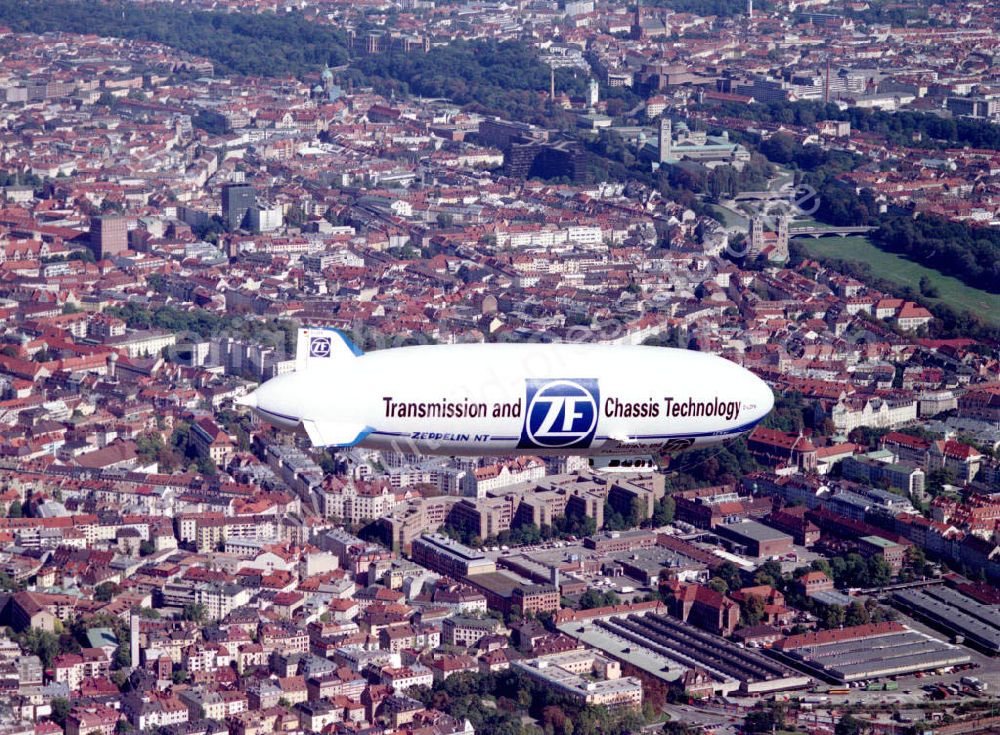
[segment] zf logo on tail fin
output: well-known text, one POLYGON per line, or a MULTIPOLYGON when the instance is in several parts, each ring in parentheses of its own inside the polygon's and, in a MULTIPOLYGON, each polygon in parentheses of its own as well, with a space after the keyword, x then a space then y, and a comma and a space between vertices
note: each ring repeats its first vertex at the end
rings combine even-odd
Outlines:
POLYGON ((519 448, 549 448, 572 449, 589 447, 594 439, 598 422, 600 399, 598 381, 594 379, 555 379, 549 380, 527 379, 526 384, 526 413, 519 444, 519 448))
POLYGON ((309 344, 309 353, 310 357, 326 358, 330 356, 331 352, 331 338, 327 336, 311 337, 309 344))

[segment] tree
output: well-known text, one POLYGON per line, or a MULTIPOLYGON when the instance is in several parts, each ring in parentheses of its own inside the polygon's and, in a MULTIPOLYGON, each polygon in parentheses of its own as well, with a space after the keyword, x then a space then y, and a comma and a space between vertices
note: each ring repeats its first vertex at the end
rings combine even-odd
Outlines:
POLYGON ((781 164, 791 163, 796 153, 798 147, 796 139, 791 133, 782 132, 773 135, 761 144, 761 152, 770 160, 781 164))
POLYGON ((944 492, 945 486, 954 485, 958 482, 953 470, 949 467, 943 467, 932 470, 927 474, 926 483, 926 488, 929 493, 936 496, 944 492))
MULTIPOLYGON (((841 583, 845 586, 854 587, 869 587, 869 567, 866 559, 857 553, 850 553, 844 561, 843 571, 840 576, 841 583)), ((834 560, 834 569, 836 573, 837 567, 834 560)))
POLYGON ((726 561, 719 565, 713 573, 713 576, 722 580, 726 583, 728 589, 740 589, 743 585, 743 581, 741 573, 738 567, 733 562, 726 561))
POLYGON ((51 709, 52 713, 50 717, 53 722, 65 729, 66 720, 70 710, 70 704, 67 699, 60 697, 56 697, 51 700, 51 709))
POLYGON ((867 586, 873 587, 877 587, 885 585, 892 581, 893 573, 892 566, 887 562, 883 556, 878 555, 869 558, 867 564, 867 586))
POLYGON ((103 602, 107 602, 111 600, 114 595, 118 594, 120 587, 116 584, 112 582, 104 582, 96 586, 94 593, 94 599, 103 602))
MULTIPOLYGON (((80 1, 54 0, 47 15, 21 3, 0 3, 0 19, 21 31, 43 32, 47 31, 86 32, 107 36, 163 43, 210 58, 224 72, 260 76, 284 76, 319 70, 325 64, 336 66, 345 63, 348 57, 347 41, 343 31, 328 24, 316 23, 301 13, 253 14, 194 11, 173 7, 151 7, 148 13, 137 12, 130 4, 106 4, 89 0, 80 1)), ((113 102, 105 97, 100 97, 98 103, 113 102)))
POLYGON ((765 708, 763 709, 756 709, 748 713, 745 719, 745 728, 748 733, 771 733, 773 729, 782 727, 784 718, 779 716, 773 708, 765 708))
POLYGON ((848 607, 845 614, 845 625, 852 626, 867 624, 871 622, 871 617, 866 607, 858 601, 854 601, 848 607))
POLYGON ((542 711, 542 723, 547 732, 560 733, 565 732, 565 725, 567 718, 565 711, 558 705, 548 705, 542 711))
POLYGON ((829 562, 825 559, 814 559, 810 564, 810 568, 815 571, 821 571, 832 580, 834 576, 833 570, 829 562))
POLYGON ((122 640, 116 648, 113 660, 113 665, 116 670, 120 670, 129 669, 132 665, 131 652, 126 640, 122 640))
POLYGON ((155 553, 156 549, 155 545, 150 541, 148 540, 144 540, 140 542, 139 550, 140 556, 148 556, 155 553))
POLYGON ((835 727, 835 735, 860 735, 863 729, 863 722, 854 717, 848 713, 840 719, 835 727))
POLYGON ((17 639, 22 648, 29 653, 38 656, 45 668, 51 667, 53 659, 62 652, 60 637, 54 633, 35 628, 31 628, 20 634, 17 639))
POLYGON ((198 457, 196 463, 197 471, 201 474, 210 477, 215 477, 218 473, 218 468, 214 461, 213 461, 208 457, 198 457))
POLYGON ((821 622, 824 628, 829 629, 835 629, 844 626, 846 614, 844 607, 839 605, 826 605, 823 609, 821 616, 821 622))
POLYGON ((4 572, 0 572, 0 590, 11 592, 21 590, 21 586, 14 582, 13 578, 4 572))
POLYGON ((606 501, 604 507, 604 528, 611 531, 620 530, 625 530, 629 528, 626 519, 618 511, 614 509, 612 505, 606 501))
POLYGON ((773 561, 769 561, 759 567, 754 578, 755 583, 759 585, 769 585, 779 590, 783 584, 783 578, 781 566, 778 562, 773 561))
POLYGON ((741 617, 745 625, 752 626, 761 623, 765 616, 765 606, 763 598, 758 595, 748 595, 741 604, 741 617))
POLYGON ((701 731, 690 724, 679 720, 669 720, 662 726, 662 732, 666 735, 693 735, 701 731))
POLYGON ((713 577, 708 582, 706 586, 715 591, 722 594, 725 594, 730 590, 725 580, 719 577, 713 577))
POLYGON ((914 545, 906 548, 906 567, 912 571, 916 576, 927 576, 929 571, 929 567, 924 550, 918 546, 914 545))
POLYGON ((23 518, 23 510, 21 502, 18 500, 13 500, 8 509, 8 517, 13 518, 23 518))
POLYGON ((580 606, 583 610, 618 605, 620 601, 617 595, 611 591, 602 591, 590 588, 580 597, 580 606))
POLYGON ((201 603, 189 603, 184 606, 183 611, 183 618, 200 624, 204 622, 207 614, 207 611, 205 605, 201 603))
POLYGON ((676 504, 673 498, 669 494, 655 502, 652 518, 652 526, 657 527, 666 526, 673 522, 676 504))
POLYGON ((149 432, 136 437, 136 451, 145 463, 151 463, 158 460, 162 453, 166 448, 161 435, 157 432, 149 432))
POLYGON ((929 298, 939 298, 940 293, 936 285, 926 276, 921 276, 919 280, 919 289, 921 294, 929 298))

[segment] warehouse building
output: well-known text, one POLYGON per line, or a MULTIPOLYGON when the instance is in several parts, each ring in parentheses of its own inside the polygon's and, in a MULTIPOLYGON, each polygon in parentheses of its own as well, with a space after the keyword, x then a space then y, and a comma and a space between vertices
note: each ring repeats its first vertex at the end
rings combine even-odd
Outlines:
POLYGON ((956 590, 941 586, 919 590, 901 590, 893 593, 892 602, 896 607, 992 655, 1000 654, 1000 611, 994 606, 986 605, 956 590))
POLYGON ((884 677, 908 674, 967 663, 971 656, 959 647, 950 645, 896 622, 887 622, 797 635, 778 642, 771 650, 774 655, 811 674, 840 684, 884 677))
POLYGON ((584 620, 574 619, 558 626, 560 631, 619 660, 666 681, 676 681, 688 672, 701 670, 709 675, 711 690, 719 695, 739 691, 746 693, 763 693, 801 688, 811 685, 811 679, 754 650, 743 648, 725 639, 697 629, 668 615, 652 612, 644 614, 622 614, 619 610, 616 614, 600 615, 584 620))
POLYGON ((753 520, 743 520, 732 523, 717 525, 714 530, 719 536, 732 542, 745 550, 748 555, 760 558, 768 558, 787 554, 792 551, 793 541, 791 536, 775 529, 753 520))

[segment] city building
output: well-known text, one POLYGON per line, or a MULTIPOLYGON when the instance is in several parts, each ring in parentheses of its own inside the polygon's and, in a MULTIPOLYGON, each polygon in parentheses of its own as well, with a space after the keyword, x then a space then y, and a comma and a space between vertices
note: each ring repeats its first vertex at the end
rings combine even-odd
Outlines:
POLYGON ((249 225, 251 211, 256 208, 256 199, 253 187, 249 184, 231 182, 223 185, 221 192, 221 204, 222 218, 226 229, 231 231, 240 229, 249 225))
POLYGON ((642 705, 642 684, 636 677, 622 677, 620 664, 593 651, 581 649, 564 653, 558 653, 513 663, 513 667, 546 687, 550 687, 583 706, 594 706, 611 709, 639 709, 642 705))
POLYGON ((91 218, 90 229, 90 247, 96 259, 104 259, 125 252, 129 248, 128 235, 128 218, 121 216, 97 216, 91 218))
POLYGON ((730 541, 751 556, 761 558, 775 558, 791 552, 793 540, 792 536, 753 520, 746 519, 735 522, 717 525, 714 530, 722 538, 730 541))

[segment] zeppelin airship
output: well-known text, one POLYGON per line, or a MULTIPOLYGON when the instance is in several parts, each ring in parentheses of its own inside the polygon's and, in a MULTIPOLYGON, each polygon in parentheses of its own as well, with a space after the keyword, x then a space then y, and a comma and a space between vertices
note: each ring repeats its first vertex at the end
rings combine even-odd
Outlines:
POLYGON ((362 352, 343 332, 327 328, 299 329, 295 371, 272 379, 238 402, 278 428, 304 432, 315 447, 362 447, 429 455, 586 454, 596 469, 629 471, 656 469, 656 457, 690 447, 721 443, 748 431, 770 413, 775 399, 767 384, 748 370, 721 357, 705 353, 660 347, 541 343, 426 345, 362 352))

